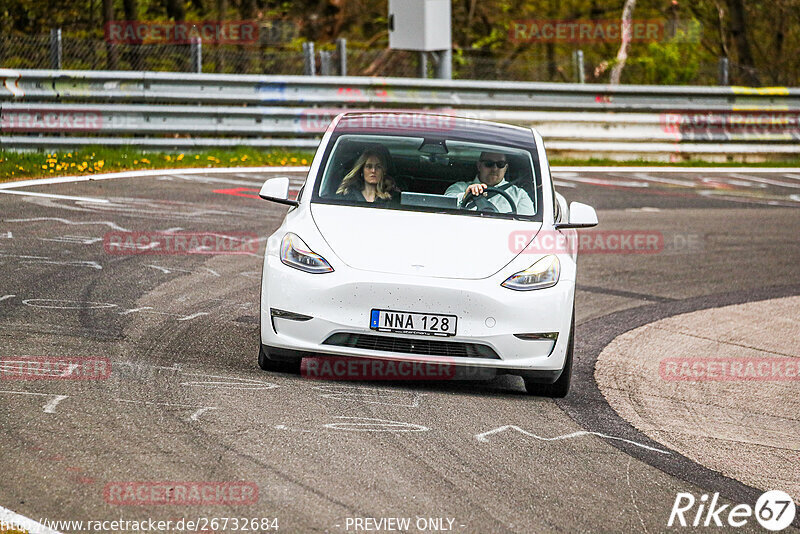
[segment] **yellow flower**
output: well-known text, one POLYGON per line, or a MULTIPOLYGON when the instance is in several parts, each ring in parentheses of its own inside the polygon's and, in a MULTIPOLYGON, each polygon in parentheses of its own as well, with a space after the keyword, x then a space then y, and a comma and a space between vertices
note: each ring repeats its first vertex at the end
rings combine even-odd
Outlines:
POLYGON ((195 157, 196 160, 200 158, 199 154, 198 156, 197 154, 195 157))
POLYGON ((302 164, 305 165, 307 164, 307 161, 304 157, 301 161, 302 164))
POLYGON ((181 161, 184 157, 184 153, 183 155, 182 153, 178 155, 176 159, 177 161, 181 161))
POLYGON ((136 165, 140 162, 138 160, 134 160, 134 165, 136 165))
POLYGON ((102 168, 104 165, 104 160, 100 160, 95 164, 100 168, 102 168))
POLYGON ((142 158, 141 162, 142 161, 144 163, 149 164, 151 163, 150 160, 146 159, 147 158, 142 158))
POLYGON ((47 165, 42 165, 42 169, 46 170, 47 169, 47 165))
POLYGON ((170 155, 165 155, 165 160, 169 162, 172 159, 170 155))

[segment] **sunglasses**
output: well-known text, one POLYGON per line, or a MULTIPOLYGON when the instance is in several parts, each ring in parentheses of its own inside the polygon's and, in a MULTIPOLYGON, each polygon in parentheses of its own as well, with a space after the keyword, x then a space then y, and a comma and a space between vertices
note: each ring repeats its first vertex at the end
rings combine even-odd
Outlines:
POLYGON ((504 168, 508 165, 507 161, 480 160, 481 163, 485 168, 490 169, 496 166, 496 168, 500 169, 504 168))

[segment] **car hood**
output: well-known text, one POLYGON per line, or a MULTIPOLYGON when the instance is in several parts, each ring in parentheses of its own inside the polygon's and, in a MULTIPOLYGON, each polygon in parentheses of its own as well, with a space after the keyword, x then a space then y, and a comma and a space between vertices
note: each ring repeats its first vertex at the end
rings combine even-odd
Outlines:
POLYGON ((474 216, 313 204, 311 211, 313 219, 322 236, 339 259, 354 269, 406 275, 416 275, 446 278, 479 279, 491 276, 508 264, 540 230, 542 223, 474 216))

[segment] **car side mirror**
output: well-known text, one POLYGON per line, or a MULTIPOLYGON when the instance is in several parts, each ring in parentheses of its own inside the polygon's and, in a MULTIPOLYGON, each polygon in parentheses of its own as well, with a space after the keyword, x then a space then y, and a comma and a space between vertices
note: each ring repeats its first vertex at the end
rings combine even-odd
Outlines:
POLYGON ((260 190, 259 195, 263 199, 282 204, 293 206, 298 206, 299 204, 298 200, 289 199, 289 187, 290 183, 288 177, 279 177, 266 180, 260 190))
POLYGON ((593 227, 598 224, 598 220, 596 212, 593 207, 579 202, 571 202, 569 208, 569 223, 558 223, 555 225, 556 229, 585 228, 593 227))

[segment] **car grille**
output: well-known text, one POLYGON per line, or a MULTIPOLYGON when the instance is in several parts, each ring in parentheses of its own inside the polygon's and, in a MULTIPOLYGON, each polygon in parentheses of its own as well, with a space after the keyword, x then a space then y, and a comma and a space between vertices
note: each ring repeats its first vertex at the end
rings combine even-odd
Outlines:
POLYGON ((469 343, 441 341, 422 338, 416 339, 365 334, 345 333, 339 333, 331 335, 322 344, 371 350, 413 354, 431 356, 500 359, 499 355, 490 347, 485 345, 469 343))

